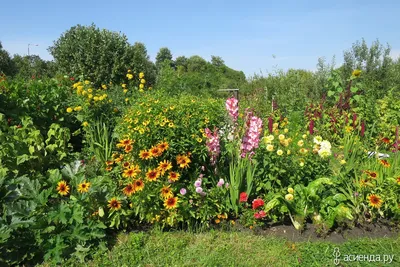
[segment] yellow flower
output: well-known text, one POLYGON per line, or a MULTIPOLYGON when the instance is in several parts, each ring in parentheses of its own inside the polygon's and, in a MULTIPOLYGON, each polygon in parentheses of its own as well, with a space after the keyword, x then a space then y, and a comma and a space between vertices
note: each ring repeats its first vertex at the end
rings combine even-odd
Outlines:
POLYGON ((139 87, 140 89, 144 89, 144 84, 140 84, 139 87))
POLYGON ((60 195, 64 196, 68 194, 70 189, 71 188, 67 185, 66 181, 63 180, 59 182, 58 182, 57 186, 58 185, 56 189, 60 195))
POLYGON ((285 194, 285 198, 288 202, 289 201, 293 200, 294 197, 292 193, 291 195, 290 193, 286 195, 285 194))
POLYGON ((284 131, 284 133, 288 133, 289 129, 285 128, 284 131))
POLYGON ((125 76, 129 79, 127 80, 131 80, 133 77, 133 75, 129 73, 125 76))
POLYGON ((87 85, 90 84, 90 81, 86 80, 83 82, 87 85))
POLYGON ((92 99, 93 97, 92 93, 91 95, 90 93, 88 96, 89 99, 92 99))
POLYGON ((140 74, 139 72, 139 77, 140 79, 144 78, 144 73, 142 71, 140 74))
POLYGON ((128 102, 129 100, 129 98, 125 98, 125 102, 128 102))
POLYGON ((67 113, 70 113, 74 110, 70 107, 68 107, 66 110, 67 113))
POLYGON ((82 93, 82 94, 84 97, 87 93, 87 91, 83 90, 82 93))
POLYGON ((352 72, 352 76, 358 77, 359 75, 360 77, 361 72, 362 71, 357 69, 352 72))
POLYGON ((346 164, 346 162, 343 158, 340 162, 341 166, 342 165, 346 164))
POLYGON ((80 106, 78 106, 74 108, 74 111, 78 111, 82 110, 82 107, 80 106))
POLYGON ((308 138, 307 137, 307 134, 303 134, 302 137, 304 139, 308 138))
POLYGON ((92 183, 88 182, 84 181, 84 182, 79 184, 78 187, 78 191, 81 193, 88 192, 89 188, 91 184, 92 183))
POLYGON ((349 126, 346 126, 345 128, 345 132, 348 133, 352 132, 353 131, 353 127, 349 126))
POLYGON ((202 142, 202 138, 198 137, 200 138, 197 138, 197 142, 201 143, 202 142))
POLYGON ((277 149, 277 153, 280 157, 283 153, 283 151, 279 149, 278 151, 277 149))
POLYGON ((146 83, 145 79, 141 79, 140 82, 141 84, 145 84, 146 83))
POLYGON ((279 124, 277 123, 273 123, 273 129, 274 129, 278 128, 279 124))
POLYGON ((126 88, 126 84, 122 84, 122 87, 125 88, 126 88))
POLYGON ((123 90, 124 94, 125 94, 129 91, 126 89, 123 90))
POLYGON ((93 91, 92 87, 91 89, 90 87, 88 90, 88 93, 92 93, 93 91))
POLYGON ((269 144, 268 146, 267 144, 267 151, 273 152, 272 151, 274 150, 274 146, 269 144))
POLYGON ((284 140, 285 138, 286 137, 282 134, 280 134, 278 138, 280 140, 284 140))
POLYGON ((291 153, 291 151, 289 150, 287 150, 287 155, 290 155, 291 153))
POLYGON ((292 188, 288 188, 288 193, 293 194, 294 193, 294 189, 292 188))
POLYGON ((107 86, 104 84, 102 84, 102 88, 105 89, 107 89, 107 86))
POLYGON ((82 123, 83 128, 84 127, 86 127, 90 124, 86 121, 82 123))
POLYGON ((93 99, 94 101, 98 101, 99 99, 98 95, 97 97, 96 95, 93 99))
POLYGON ((298 144, 298 146, 302 147, 304 145, 304 141, 303 140, 299 140, 297 144, 298 144))

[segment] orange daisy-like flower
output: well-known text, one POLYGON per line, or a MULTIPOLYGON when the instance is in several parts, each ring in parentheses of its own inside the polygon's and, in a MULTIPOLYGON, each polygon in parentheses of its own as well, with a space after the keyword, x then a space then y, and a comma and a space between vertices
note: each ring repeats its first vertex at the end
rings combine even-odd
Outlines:
POLYGON ((170 197, 172 198, 167 198, 164 202, 164 207, 165 205, 166 209, 173 209, 177 207, 178 199, 177 197, 170 197))
POLYGON ((383 139, 382 137, 382 142, 388 144, 390 143, 390 139, 386 137, 384 137, 383 139))
POLYGON ((132 144, 132 140, 128 139, 124 139, 120 141, 117 145, 118 148, 125 147, 128 145, 131 145, 132 144))
POLYGON ((160 174, 164 175, 166 171, 170 170, 172 167, 172 166, 171 162, 170 162, 166 160, 165 160, 161 162, 160 161, 158 168, 158 170, 162 173, 160 174))
POLYGON ((140 179, 136 180, 134 183, 136 193, 137 192, 142 191, 144 188, 144 182, 140 179))
POLYGON ((361 179, 360 182, 360 186, 362 187, 366 187, 368 182, 367 180, 363 179, 361 179))
POLYGON ((139 157, 144 160, 148 160, 148 159, 152 158, 152 156, 151 152, 150 152, 147 150, 141 150, 139 154, 139 157))
POLYGON ((162 142, 158 144, 157 147, 163 152, 169 148, 169 146, 168 142, 162 142))
POLYGON ((191 161, 188 156, 184 155, 178 155, 176 159, 177 160, 177 164, 178 164, 180 168, 185 168, 189 166, 189 164, 191 161))
POLYGON ((115 163, 120 163, 124 158, 123 154, 122 156, 121 154, 119 157, 115 159, 115 163))
POLYGON ((68 194, 70 189, 71 188, 67 185, 66 181, 63 180, 59 182, 58 182, 57 186, 58 185, 56 189, 60 195, 64 196, 68 194))
POLYGON ((128 145, 126 146, 125 147, 125 152, 128 153, 132 151, 133 147, 132 145, 128 145))
POLYGON ((125 170, 124 171, 122 175, 125 178, 134 178, 141 172, 139 166, 137 165, 135 165, 125 170))
POLYGON ((121 209, 121 202, 114 197, 115 198, 113 198, 107 202, 109 203, 108 206, 111 210, 117 210, 121 209))
POLYGON ((135 185, 131 183, 127 185, 126 186, 123 190, 123 193, 127 196, 131 196, 135 191, 135 185))
POLYGON ((386 160, 380 160, 380 162, 383 166, 388 168, 389 166, 390 168, 390 163, 386 160))
POLYGON ((173 196, 172 189, 171 191, 170 185, 166 186, 163 186, 161 190, 159 191, 161 191, 161 195, 164 199, 168 198, 172 198, 173 196))
POLYGON ((380 208, 383 202, 381 198, 381 197, 378 196, 378 195, 372 194, 368 196, 369 203, 372 207, 376 208, 380 208))
POLYGON ((84 181, 84 182, 79 184, 78 187, 78 191, 81 193, 88 192, 89 188, 91 184, 92 183, 88 182, 84 181))
POLYGON ((378 176, 377 172, 372 171, 368 171, 368 173, 367 173, 369 177, 373 178, 371 179, 376 179, 378 176))
POLYGON ((154 170, 149 170, 146 174, 147 179, 150 181, 156 181, 157 179, 160 175, 159 171, 156 169, 152 169, 154 170))
POLYGON ((122 164, 123 168, 129 168, 130 167, 130 163, 129 162, 125 162, 122 164))
POLYGON ((175 182, 179 180, 180 174, 176 172, 172 172, 172 170, 169 174, 168 179, 174 182, 175 182))
POLYGON ((161 155, 162 154, 162 150, 160 149, 156 146, 154 148, 153 146, 150 150, 151 156, 153 157, 157 157, 161 155))
POLYGON ((109 166, 105 168, 106 171, 110 171, 114 168, 111 166, 109 166))
POLYGON ((400 185, 400 177, 399 175, 396 179, 398 185, 400 185))
POLYGON ((113 165, 114 163, 114 161, 106 161, 106 165, 109 166, 113 165))

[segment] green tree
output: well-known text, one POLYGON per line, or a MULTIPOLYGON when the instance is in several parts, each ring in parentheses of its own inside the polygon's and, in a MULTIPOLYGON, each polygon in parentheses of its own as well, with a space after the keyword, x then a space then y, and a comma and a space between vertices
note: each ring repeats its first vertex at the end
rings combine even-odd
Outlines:
POLYGON ((84 26, 78 25, 71 28, 60 36, 60 38, 53 43, 55 44, 48 49, 54 58, 58 68, 65 74, 78 75, 83 75, 98 85, 109 82, 118 82, 122 80, 126 74, 127 68, 131 65, 132 61, 130 50, 130 45, 125 35, 117 32, 113 32, 103 29, 102 31, 93 24, 90 26, 84 26))
POLYGON ((9 75, 11 76, 15 74, 15 68, 13 64, 13 62, 8 52, 4 49, 0 40, 0 73, 4 73, 5 75, 9 75))
POLYGON ((165 62, 169 62, 172 67, 173 65, 172 54, 170 50, 166 47, 161 47, 159 51, 156 56, 156 62, 155 62, 157 69, 160 69, 162 64, 165 62))
POLYGON ((39 56, 35 55, 25 56, 15 55, 12 59, 14 65, 16 70, 16 74, 21 77, 27 79, 34 77, 52 77, 55 75, 54 62, 50 61, 46 61, 40 58, 39 56))
POLYGON ((154 63, 150 61, 150 59, 146 48, 144 44, 140 42, 135 42, 134 45, 129 48, 129 53, 128 51, 130 61, 129 65, 129 69, 130 69, 135 73, 144 72, 148 85, 152 85, 155 84, 156 76, 156 68, 154 63))

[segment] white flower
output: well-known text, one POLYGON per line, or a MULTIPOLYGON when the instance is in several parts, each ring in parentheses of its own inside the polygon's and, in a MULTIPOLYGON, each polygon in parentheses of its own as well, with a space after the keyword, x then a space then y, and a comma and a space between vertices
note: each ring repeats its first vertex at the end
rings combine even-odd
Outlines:
POLYGON ((317 145, 321 144, 322 140, 323 140, 321 136, 316 136, 317 137, 314 137, 313 141, 315 142, 313 143, 319 144, 317 145))
POLYGON ((325 158, 330 156, 332 153, 330 149, 322 148, 318 151, 318 155, 319 154, 321 158, 325 158))
POLYGON ((320 143, 321 147, 321 149, 325 149, 329 150, 331 149, 331 145, 329 141, 325 140, 320 143))

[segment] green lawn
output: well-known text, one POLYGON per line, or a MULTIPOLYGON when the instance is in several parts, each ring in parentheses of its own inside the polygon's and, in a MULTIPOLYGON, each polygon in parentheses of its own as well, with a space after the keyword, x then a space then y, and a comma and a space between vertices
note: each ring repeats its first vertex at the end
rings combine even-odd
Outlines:
MULTIPOLYGON (((115 246, 109 252, 98 252, 93 254, 93 259, 82 264, 76 259, 70 259, 61 266, 196 266, 291 266, 335 266, 333 260, 334 247, 338 247, 341 254, 341 262, 339 266, 400 266, 399 252, 400 246, 400 238, 360 239, 352 240, 339 244, 324 242, 299 242, 293 243, 281 238, 269 237, 255 234, 251 232, 234 232, 212 231, 201 233, 180 232, 162 232, 140 233, 120 234, 117 238, 115 246), (381 262, 373 262, 363 261, 347 263, 343 262, 345 255, 381 255, 382 260, 385 255, 394 255, 393 263, 389 264, 381 262)), ((48 263, 41 266, 50 266, 48 263)))

